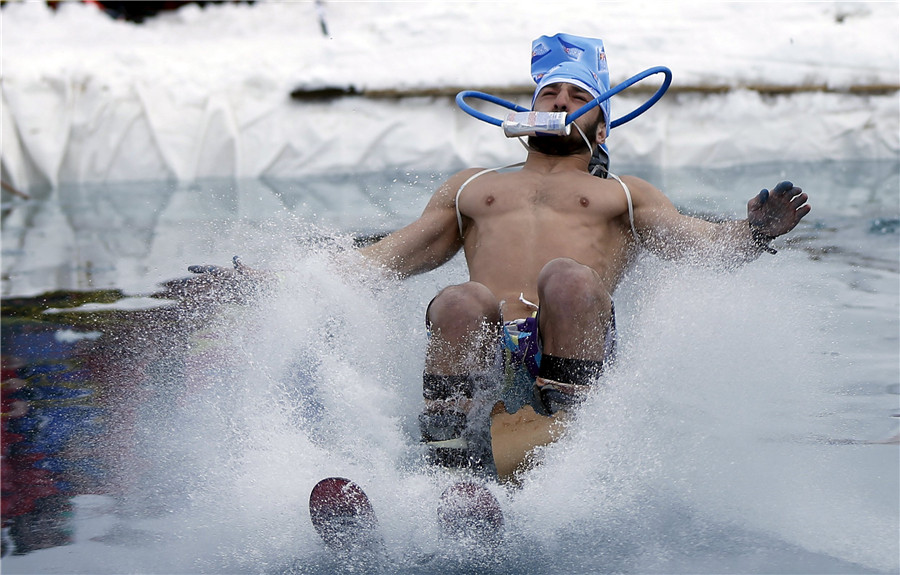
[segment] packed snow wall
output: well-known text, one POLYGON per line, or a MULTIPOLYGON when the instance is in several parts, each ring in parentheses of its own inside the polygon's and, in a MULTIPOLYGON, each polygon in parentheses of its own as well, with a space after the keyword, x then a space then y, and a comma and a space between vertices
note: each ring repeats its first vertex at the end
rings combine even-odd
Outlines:
MULTIPOLYGON (((467 165, 496 165, 521 160, 522 147, 495 128, 458 110, 452 98, 461 88, 493 92, 526 106, 530 99, 529 57, 532 38, 560 31, 605 38, 614 85, 651 66, 667 65, 675 77, 669 93, 647 113, 612 132, 609 143, 614 163, 672 166, 717 166, 781 160, 894 159, 900 155, 900 38, 897 3, 739 3, 632 6, 607 3, 587 22, 578 3, 558 3, 552 12, 529 3, 259 3, 190 6, 138 23, 113 20, 92 6, 64 2, 54 12, 42 3, 7 4, 2 11, 2 179, 7 189, 55 188, 64 183, 215 178, 293 177, 334 172, 368 172, 391 168, 444 171, 467 165)), ((613 98, 613 117, 620 117, 642 103, 659 82, 652 78, 613 98)))

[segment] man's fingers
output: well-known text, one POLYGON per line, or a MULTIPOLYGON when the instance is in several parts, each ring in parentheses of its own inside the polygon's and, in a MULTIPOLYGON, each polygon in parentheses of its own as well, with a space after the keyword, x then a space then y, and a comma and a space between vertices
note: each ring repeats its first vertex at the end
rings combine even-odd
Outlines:
POLYGON ((793 184, 789 181, 782 181, 775 186, 772 190, 772 193, 781 195, 793 188, 793 184))
POLYGON ((215 265, 192 265, 187 268, 191 273, 200 274, 209 274, 221 276, 232 274, 235 271, 239 273, 244 273, 251 270, 241 262, 239 256, 234 256, 232 260, 233 266, 233 270, 215 265))
POLYGON ((763 223, 765 210, 764 206, 769 199, 769 191, 766 189, 762 189, 758 195, 751 198, 747 204, 748 218, 752 225, 762 225, 763 223))
POLYGON ((241 262, 239 256, 235 255, 232 260, 234 269, 238 274, 243 274, 251 270, 241 262))
POLYGON ((197 274, 206 274, 218 276, 222 276, 228 273, 225 269, 219 266, 213 265, 192 265, 187 268, 189 272, 197 274))
POLYGON ((794 200, 798 197, 802 196, 805 198, 807 198, 806 194, 804 194, 802 189, 797 187, 793 187, 784 197, 788 199, 794 200))

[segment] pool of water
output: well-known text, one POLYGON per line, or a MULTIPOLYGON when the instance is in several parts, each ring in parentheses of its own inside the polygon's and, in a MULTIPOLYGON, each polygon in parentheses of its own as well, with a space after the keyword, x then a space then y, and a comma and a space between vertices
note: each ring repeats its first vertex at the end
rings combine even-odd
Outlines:
POLYGON ((738 215, 758 189, 788 177, 809 192, 814 211, 789 238, 777 241, 779 252, 736 270, 713 270, 641 258, 615 294, 621 334, 620 359, 604 387, 585 403, 564 439, 541 452, 541 462, 515 489, 491 484, 507 518, 503 544, 489 551, 440 537, 436 514, 437 498, 453 478, 424 466, 417 435, 426 304, 440 287, 466 279, 460 258, 437 271, 399 283, 355 268, 351 247, 414 219, 444 175, 397 172, 274 181, 151 182, 118 186, 74 186, 3 204, 3 571, 11 573, 330 573, 342 571, 405 573, 773 573, 898 573, 900 517, 900 200, 897 162, 743 166, 720 170, 665 170, 644 166, 624 168, 662 187, 682 209, 699 214, 738 215), (306 499, 319 478, 335 475, 352 477, 370 493, 387 547, 381 557, 339 558, 327 552, 310 525, 306 499), (188 264, 229 264, 232 255, 277 277, 258 288, 227 289, 186 281, 188 264))

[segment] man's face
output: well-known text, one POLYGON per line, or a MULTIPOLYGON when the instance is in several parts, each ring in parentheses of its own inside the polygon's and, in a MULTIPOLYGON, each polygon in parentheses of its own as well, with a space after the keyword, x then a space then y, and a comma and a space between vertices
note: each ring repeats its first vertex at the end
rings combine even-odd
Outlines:
MULTIPOLYGON (((533 105, 534 111, 551 112, 562 112, 573 113, 589 103, 595 99, 591 93, 573 84, 560 82, 545 86, 538 94, 533 105)), ((566 136, 529 136, 528 141, 529 146, 538 151, 549 155, 564 156, 584 152, 585 143, 578 131, 574 129, 566 136)), ((596 107, 575 120, 590 140, 596 140, 603 119, 600 107, 596 107)))
POLYGON ((535 111, 541 111, 556 112, 561 111, 574 112, 595 99, 591 93, 573 84, 565 82, 560 82, 546 85, 538 94, 533 106, 535 111))

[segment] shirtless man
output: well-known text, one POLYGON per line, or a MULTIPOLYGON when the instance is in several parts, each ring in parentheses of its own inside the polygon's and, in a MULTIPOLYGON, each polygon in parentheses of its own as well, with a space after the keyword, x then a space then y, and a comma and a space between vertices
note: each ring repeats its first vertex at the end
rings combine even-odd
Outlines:
MULTIPOLYGON (((640 246, 665 257, 706 254, 728 263, 750 261, 769 249, 768 242, 794 228, 810 210, 805 192, 785 181, 749 200, 747 220, 715 223, 682 215, 659 190, 638 177, 596 177, 589 172, 592 156, 606 141, 610 124, 609 100, 574 121, 575 128, 566 136, 530 136, 525 164, 517 171, 503 172, 469 169, 455 174, 436 190, 419 219, 359 251, 367 260, 404 277, 436 269, 464 249, 470 281, 442 289, 427 307, 426 318, 430 333, 422 388, 427 407, 419 420, 432 462, 451 466, 494 467, 502 476, 516 470, 530 446, 553 439, 544 422, 579 399, 614 353, 615 322, 612 294, 640 246), (495 423, 505 413, 528 415, 508 426, 519 443, 503 462, 497 461, 497 432, 493 451, 486 428, 493 412, 495 423), (531 424, 531 438, 523 430, 531 424), (496 370, 502 352, 503 367, 496 370), (496 399, 503 402, 498 414, 496 399)), ((573 113, 610 89, 602 41, 560 34, 534 41, 531 70, 537 83, 532 106, 536 111, 573 113)), ((199 265, 191 271, 211 271, 199 265)), ((245 273, 236 261, 237 275, 245 273)))
MULTIPOLYGON (((485 433, 473 419, 487 420, 484 412, 474 415, 481 390, 496 398, 496 373, 491 376, 500 339, 507 343, 506 362, 531 375, 537 413, 551 414, 571 403, 596 379, 611 353, 614 335, 614 314, 611 296, 640 245, 668 258, 690 253, 706 253, 715 244, 718 257, 730 261, 749 261, 768 249, 768 241, 792 230, 809 211, 806 194, 788 182, 779 183, 770 194, 765 190, 748 203, 748 219, 717 224, 682 215, 659 190, 638 177, 597 178, 588 171, 593 152, 607 140, 609 105, 582 114, 568 136, 530 136, 527 157, 520 170, 502 173, 471 168, 455 174, 439 187, 417 220, 360 251, 364 257, 404 277, 435 269, 463 248, 470 281, 442 289, 427 307, 426 318, 430 334, 425 363, 424 392, 427 407, 420 422, 433 462, 451 465, 490 465, 489 448, 474 446, 485 433)), ((573 66, 561 66, 542 75, 532 104, 535 111, 574 113, 609 88, 573 66)), ((560 35, 593 46, 601 41, 560 35)))

